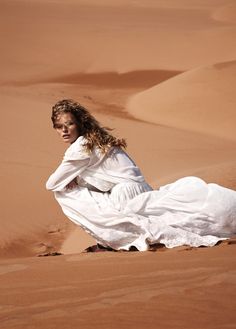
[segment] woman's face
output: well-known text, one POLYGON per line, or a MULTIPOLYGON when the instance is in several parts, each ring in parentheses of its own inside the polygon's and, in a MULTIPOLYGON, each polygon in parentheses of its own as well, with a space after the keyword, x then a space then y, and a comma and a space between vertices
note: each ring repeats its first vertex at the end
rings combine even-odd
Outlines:
POLYGON ((59 115, 54 125, 54 127, 59 135, 65 143, 72 143, 80 136, 78 126, 76 122, 76 119, 73 114, 69 113, 63 113, 59 115))

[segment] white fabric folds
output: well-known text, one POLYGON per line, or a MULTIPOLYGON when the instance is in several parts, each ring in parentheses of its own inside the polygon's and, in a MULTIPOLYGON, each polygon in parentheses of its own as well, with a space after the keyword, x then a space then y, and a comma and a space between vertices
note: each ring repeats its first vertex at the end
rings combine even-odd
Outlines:
POLYGON ((141 251, 149 250, 149 245, 160 242, 170 248, 182 245, 199 246, 213 246, 220 240, 233 236, 236 232, 236 191, 231 190, 215 184, 208 184, 196 177, 184 177, 171 184, 162 187, 158 190, 153 190, 145 181, 139 169, 123 150, 114 147, 107 155, 102 155, 97 148, 89 155, 84 150, 83 145, 85 141, 83 137, 79 137, 67 150, 61 164, 49 178, 46 185, 47 189, 54 191, 56 199, 67 217, 74 222, 82 227, 100 243, 105 246, 109 246, 117 250, 121 249, 128 250, 132 245, 141 251), (79 185, 71 190, 66 189, 67 184, 76 178, 79 185))

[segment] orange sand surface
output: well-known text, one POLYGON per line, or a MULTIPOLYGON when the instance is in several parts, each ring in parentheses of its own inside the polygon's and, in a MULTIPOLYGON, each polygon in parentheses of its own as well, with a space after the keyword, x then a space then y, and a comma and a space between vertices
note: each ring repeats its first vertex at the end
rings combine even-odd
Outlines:
POLYGON ((82 250, 95 241, 63 216, 51 193, 45 191, 45 181, 59 163, 65 149, 51 127, 50 118, 51 106, 61 98, 74 98, 89 108, 102 124, 114 128, 114 134, 127 139, 129 153, 141 168, 148 182, 155 188, 186 175, 196 175, 210 182, 215 182, 236 190, 236 139, 235 135, 236 121, 236 4, 231 0, 66 0, 0 0, 0 63, 1 67, 0 90, 2 125, 0 132, 1 215, 0 220, 0 276, 1 286, 0 321, 2 328, 74 328, 80 325, 84 328, 159 328, 235 328, 235 293, 236 275, 234 242, 211 248, 160 250, 154 253, 121 253, 81 254, 82 250), (36 255, 58 251, 65 255, 56 257, 36 257, 36 255))
POLYGON ((112 328, 174 328, 234 328, 236 319, 235 308, 236 288, 235 290, 236 262, 235 257, 236 245, 222 245, 212 248, 203 248, 188 250, 181 248, 154 252, 145 252, 85 254, 50 257, 7 260, 0 264, 1 302, 1 325, 3 329, 14 328, 112 328))

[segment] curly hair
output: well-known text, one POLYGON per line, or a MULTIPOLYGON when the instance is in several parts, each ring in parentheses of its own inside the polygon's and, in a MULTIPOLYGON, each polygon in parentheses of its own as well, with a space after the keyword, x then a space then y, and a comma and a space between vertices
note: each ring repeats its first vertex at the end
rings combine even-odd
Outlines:
POLYGON ((111 147, 115 146, 121 148, 126 148, 127 145, 125 139, 118 139, 107 131, 112 129, 105 127, 101 127, 98 121, 91 115, 87 109, 77 102, 71 99, 65 99, 57 102, 52 108, 52 114, 51 119, 53 123, 54 129, 59 115, 65 113, 70 113, 74 115, 77 124, 81 135, 85 137, 86 141, 84 145, 86 152, 90 153, 96 145, 100 149, 102 153, 107 153, 111 147))

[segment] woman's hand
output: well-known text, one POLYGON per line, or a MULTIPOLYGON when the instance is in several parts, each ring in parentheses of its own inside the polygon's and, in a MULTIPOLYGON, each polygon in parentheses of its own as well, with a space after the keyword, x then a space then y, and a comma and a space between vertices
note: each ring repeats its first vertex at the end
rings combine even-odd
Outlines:
POLYGON ((71 190, 78 186, 78 184, 76 178, 70 182, 66 187, 67 190, 71 190))

